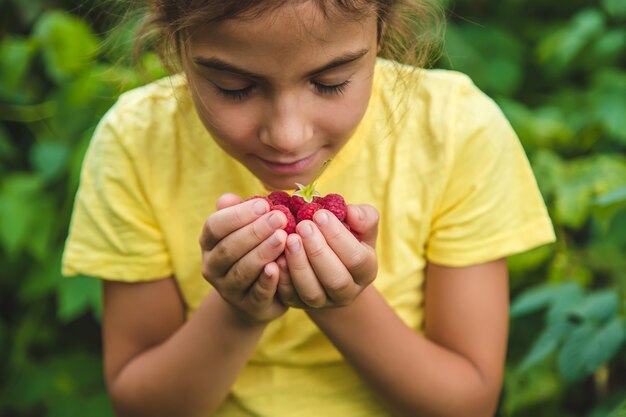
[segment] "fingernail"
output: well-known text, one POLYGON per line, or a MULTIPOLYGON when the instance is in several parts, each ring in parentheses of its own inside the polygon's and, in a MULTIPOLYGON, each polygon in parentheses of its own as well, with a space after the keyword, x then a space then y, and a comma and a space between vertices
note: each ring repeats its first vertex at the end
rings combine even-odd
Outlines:
POLYGON ((255 202, 253 206, 253 211, 256 213, 254 214, 260 215, 264 214, 267 210, 267 203, 261 200, 259 200, 255 202))
POLYGON ((296 253, 300 251, 301 249, 301 245, 299 239, 295 238, 291 238, 293 239, 288 239, 287 245, 290 252, 292 253, 296 253))
POLYGON ((278 236, 278 232, 276 231, 270 236, 269 241, 270 245, 274 247, 276 247, 280 246, 281 242, 279 237, 278 236))
POLYGON ((357 211, 359 220, 364 220, 364 213, 362 209, 357 207, 357 211))
POLYGON ((328 221, 328 214, 327 216, 326 212, 316 212, 314 216, 314 219, 317 224, 323 225, 327 223, 328 221))
POLYGON ((273 228, 278 228, 282 226, 283 224, 280 214, 276 213, 274 213, 269 216, 268 220, 268 224, 273 228))
POLYGON ((301 236, 307 238, 305 237, 309 237, 313 234, 313 230, 311 224, 307 223, 305 223, 300 226, 298 231, 301 236))

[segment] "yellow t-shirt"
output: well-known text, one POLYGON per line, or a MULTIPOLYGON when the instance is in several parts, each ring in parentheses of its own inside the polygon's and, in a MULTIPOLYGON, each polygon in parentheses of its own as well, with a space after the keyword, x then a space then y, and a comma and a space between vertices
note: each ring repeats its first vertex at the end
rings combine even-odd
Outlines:
MULTIPOLYGON (((378 240, 379 273, 374 284, 409 327, 421 330, 424 268, 428 261, 449 266, 472 265, 511 255, 554 240, 554 231, 521 144, 497 105, 476 88, 467 76, 446 70, 409 70, 380 59, 376 66, 372 96, 363 121, 318 182, 320 193, 341 193, 349 203, 369 203, 381 213, 378 240)), ((213 141, 196 114, 183 76, 177 75, 125 93, 99 124, 85 158, 63 261, 63 275, 83 274, 110 280, 137 282, 175 275, 190 316, 212 288, 202 277, 198 239, 204 221, 214 210, 217 197, 231 191, 245 197, 267 193, 261 182, 213 141)), ((325 337, 301 310, 290 309, 284 316, 269 324, 254 354, 233 387, 218 416, 386 416, 385 411, 325 337)))

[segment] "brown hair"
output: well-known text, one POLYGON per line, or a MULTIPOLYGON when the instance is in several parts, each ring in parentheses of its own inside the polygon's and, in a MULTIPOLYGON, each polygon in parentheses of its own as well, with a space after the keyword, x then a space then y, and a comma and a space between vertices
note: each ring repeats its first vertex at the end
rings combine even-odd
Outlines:
MULTIPOLYGON (((418 67, 426 67, 432 64, 440 55, 442 44, 442 35, 445 22, 440 4, 434 0, 314 0, 323 13, 338 12, 356 19, 373 11, 377 15, 380 47, 379 56, 393 61, 418 67)), ((154 48, 165 66, 170 72, 180 71, 180 60, 185 40, 184 33, 197 25, 237 18, 252 18, 283 6, 289 0, 149 0, 135 44, 134 56, 136 62, 145 49, 154 48)))

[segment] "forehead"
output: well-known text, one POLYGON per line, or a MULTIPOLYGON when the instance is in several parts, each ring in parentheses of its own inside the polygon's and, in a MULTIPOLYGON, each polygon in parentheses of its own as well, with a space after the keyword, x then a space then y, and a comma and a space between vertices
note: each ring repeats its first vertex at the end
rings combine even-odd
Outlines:
POLYGON ((325 49, 360 41, 369 42, 376 32, 376 18, 374 13, 349 14, 333 6, 323 11, 314 1, 289 1, 279 7, 256 14, 229 19, 209 24, 197 26, 190 34, 192 49, 197 53, 210 52, 213 48, 258 54, 268 52, 293 51, 294 47, 325 49))

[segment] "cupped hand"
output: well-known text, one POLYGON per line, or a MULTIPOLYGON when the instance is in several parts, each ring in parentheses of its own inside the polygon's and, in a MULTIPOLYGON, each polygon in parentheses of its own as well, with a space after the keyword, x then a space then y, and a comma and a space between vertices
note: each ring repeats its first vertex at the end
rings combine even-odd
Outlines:
POLYGON ((328 210, 320 210, 314 214, 313 221, 304 221, 298 224, 297 233, 287 236, 285 254, 277 260, 280 270, 278 289, 279 298, 287 306, 309 309, 314 308, 339 307, 351 304, 365 288, 373 282, 377 274, 378 263, 375 249, 379 218, 377 210, 369 205, 349 205, 346 221, 352 230, 358 233, 360 241, 328 210))
POLYGON ((279 268, 275 261, 284 252, 287 236, 286 232, 281 229, 287 222, 285 215, 277 211, 270 211, 269 204, 262 199, 243 201, 239 196, 232 194, 225 194, 218 199, 216 212, 205 221, 199 241, 202 252, 202 275, 219 293, 243 322, 249 324, 255 324, 268 322, 282 315, 288 308, 276 298, 279 276, 279 268))

